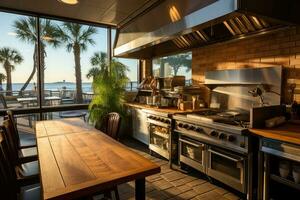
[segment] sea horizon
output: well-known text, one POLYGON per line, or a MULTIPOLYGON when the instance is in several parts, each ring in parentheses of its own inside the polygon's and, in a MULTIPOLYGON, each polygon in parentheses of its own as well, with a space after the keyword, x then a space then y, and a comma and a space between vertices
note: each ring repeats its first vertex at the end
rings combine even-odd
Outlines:
MULTIPOLYGON (((55 91, 59 91, 65 88, 67 90, 75 90, 76 88, 76 83, 74 82, 60 81, 62 82, 48 82, 44 83, 44 89, 47 90, 55 91)), ((92 82, 82 82, 82 91, 85 92, 92 92, 92 82)), ((20 91, 20 90, 24 84, 25 83, 13 83, 12 86, 12 90, 15 91, 20 91)), ((34 90, 34 83, 29 83, 26 89, 24 90, 34 90)), ((6 83, 2 83, 2 86, 3 90, 6 90, 6 83)), ((137 87, 137 83, 135 83, 134 82, 133 87, 137 87)), ((129 85, 128 86, 129 88, 129 85)))

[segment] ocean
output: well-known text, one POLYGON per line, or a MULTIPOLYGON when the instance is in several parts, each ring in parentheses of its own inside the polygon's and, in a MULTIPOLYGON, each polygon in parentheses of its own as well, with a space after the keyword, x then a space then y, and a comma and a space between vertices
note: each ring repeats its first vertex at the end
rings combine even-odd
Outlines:
MULTIPOLYGON (((64 87, 66 87, 67 90, 75 90, 76 88, 76 84, 71 82, 57 82, 53 83, 45 83, 44 88, 45 86, 45 90, 58 91, 62 89, 64 87)), ((85 82, 83 83, 82 84, 82 88, 83 92, 92 92, 92 83, 90 82, 85 82)), ((25 83, 13 83, 12 86, 13 91, 20 91, 20 90, 24 84, 25 83)), ((125 88, 130 91, 132 86, 132 89, 136 89, 137 85, 137 82, 129 82, 127 87, 125 88)), ((31 83, 27 86, 26 90, 33 90, 34 88, 34 87, 33 83, 31 83)), ((6 88, 6 84, 4 82, 2 85, 3 90, 7 89, 6 88)))

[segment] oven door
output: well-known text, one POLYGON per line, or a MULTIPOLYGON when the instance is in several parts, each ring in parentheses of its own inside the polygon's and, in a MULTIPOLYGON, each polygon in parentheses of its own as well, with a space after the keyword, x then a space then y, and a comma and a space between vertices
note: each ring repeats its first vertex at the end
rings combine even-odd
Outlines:
POLYGON ((149 125, 150 139, 149 149, 152 151, 153 151, 166 158, 166 159, 170 159, 170 153, 169 155, 170 149, 170 128, 166 126, 162 126, 150 123, 149 125))
POLYGON ((188 137, 181 135, 179 139, 179 148, 180 162, 192 167, 200 171, 205 173, 205 147, 206 147, 205 144, 202 143, 189 137, 188 137))
POLYGON ((246 173, 245 175, 246 169, 246 164, 247 160, 245 157, 234 154, 222 149, 212 147, 208 147, 208 159, 207 174, 212 177, 222 182, 243 193, 247 192, 246 191, 246 173))

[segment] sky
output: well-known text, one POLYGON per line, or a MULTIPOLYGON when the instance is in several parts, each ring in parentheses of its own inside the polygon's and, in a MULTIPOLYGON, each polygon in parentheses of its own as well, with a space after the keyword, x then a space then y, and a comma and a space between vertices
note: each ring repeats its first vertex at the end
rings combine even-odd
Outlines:
MULTIPOLYGON (((0 12, 0 48, 7 47, 13 48, 19 51, 22 56, 23 56, 24 60, 21 64, 15 65, 15 71, 12 72, 12 83, 23 83, 27 80, 33 68, 33 53, 34 47, 33 45, 20 40, 14 35, 14 30, 13 26, 14 21, 26 16, 0 12)), ((59 82, 64 80, 68 82, 75 82, 74 56, 72 52, 67 52, 65 46, 55 48, 48 46, 46 48, 47 57, 45 59, 46 68, 45 71, 45 82, 59 82)), ((105 28, 97 28, 97 33, 93 37, 96 43, 94 46, 89 45, 87 51, 81 53, 82 82, 91 82, 92 80, 87 79, 86 75, 89 69, 92 67, 90 63, 90 57, 96 52, 102 51, 107 52, 107 38, 106 36, 107 32, 105 28)), ((137 60, 129 59, 120 59, 121 62, 127 65, 130 71, 127 74, 131 81, 137 81, 137 60)), ((0 72, 6 74, 1 64, 0 64, 0 72)), ((32 82, 36 82, 36 74, 34 78, 32 82)), ((60 22, 53 20, 54 23, 60 23, 60 22)))

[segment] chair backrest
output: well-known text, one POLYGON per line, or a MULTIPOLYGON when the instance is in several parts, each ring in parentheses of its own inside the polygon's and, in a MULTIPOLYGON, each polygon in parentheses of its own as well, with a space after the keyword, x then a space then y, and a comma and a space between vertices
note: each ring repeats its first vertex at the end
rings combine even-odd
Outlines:
POLYGON ((112 113, 107 114, 104 118, 101 124, 101 126, 100 130, 104 132, 111 137, 117 140, 119 139, 119 137, 118 133, 120 128, 121 122, 121 118, 119 114, 115 112, 110 112, 112 113))
POLYGON ((16 164, 18 163, 19 155, 19 140, 18 142, 15 135, 19 133, 15 133, 12 123, 9 119, 7 119, 3 121, 3 124, 1 128, 4 135, 7 140, 8 148, 9 148, 9 152, 10 156, 13 161, 14 164, 16 164))
POLYGON ((5 109, 9 108, 7 106, 7 104, 5 98, 3 94, 0 94, 0 108, 5 109))
POLYGON ((1 184, 0 191, 1 199, 17 199, 17 190, 18 192, 17 185, 17 179, 16 174, 14 170, 14 168, 9 159, 7 142, 5 138, 5 136, 1 130, 0 132, 0 186, 1 184))
POLYGON ((14 134, 15 139, 18 143, 18 145, 20 140, 18 132, 17 125, 16 121, 13 115, 13 112, 9 110, 8 109, 6 117, 9 121, 10 125, 12 129, 13 132, 14 130, 15 136, 14 134))

